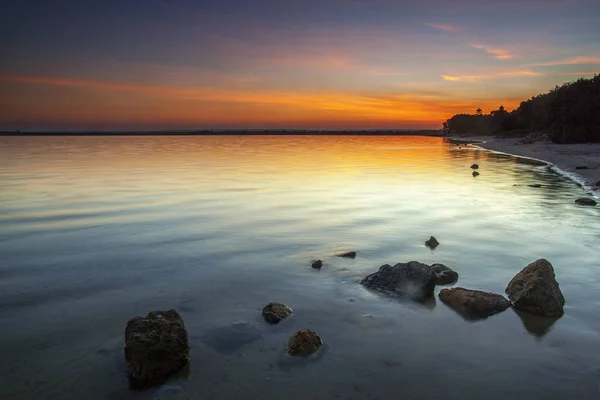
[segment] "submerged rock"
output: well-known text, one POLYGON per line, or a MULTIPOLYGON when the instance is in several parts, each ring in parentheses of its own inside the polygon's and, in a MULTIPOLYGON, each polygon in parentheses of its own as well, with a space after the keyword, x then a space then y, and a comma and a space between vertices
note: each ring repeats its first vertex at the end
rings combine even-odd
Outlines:
POLYGON ((474 319, 485 318, 505 310, 510 306, 510 302, 502 295, 486 292, 461 288, 442 289, 439 294, 439 299, 467 319, 474 319))
POLYGON ((555 278, 554 270, 550 262, 545 259, 540 259, 529 264, 512 279, 506 288, 506 292, 513 305, 518 309, 535 315, 556 317, 564 314, 563 308, 565 301, 558 283, 555 278))
POLYGON ((280 303, 276 303, 272 302, 265 306, 262 311, 262 315, 266 321, 275 324, 286 318, 293 313, 293 310, 289 307, 285 305, 280 303))
POLYGON ((586 170, 590 168, 587 166, 576 166, 575 169, 578 170, 586 170))
POLYGON ((540 188, 543 186, 540 184, 530 184, 527 186, 534 188, 540 188))
POLYGON ((174 309, 167 311, 152 311, 145 318, 137 317, 128 321, 125 331, 125 347, 124 351, 130 378, 137 383, 148 384, 161 384, 172 374, 184 367, 189 361, 189 350, 188 335, 182 319, 174 309))
POLYGON ((575 202, 576 204, 586 206, 596 206, 597 204, 598 203, 594 200, 589 198, 578 198, 575 202))
POLYGON ((357 253, 355 251, 352 251, 348 252, 337 254, 338 257, 346 258, 350 258, 353 259, 356 257, 357 253))
POLYGON ((517 157, 516 160, 517 163, 535 166, 545 166, 549 164, 546 162, 534 159, 522 157, 517 157))
POLYGON ((469 168, 473 169, 477 169, 479 168, 478 164, 474 164, 469 168))
POLYGON ((458 278, 458 274, 449 268, 441 264, 428 265, 415 261, 411 261, 408 263, 399 263, 392 267, 387 264, 380 267, 378 271, 365 277, 360 283, 367 288, 392 296, 399 297, 407 297, 419 301, 423 301, 432 296, 436 285, 454 283, 458 278))
POLYGON ((297 356, 307 356, 316 352, 323 343, 320 337, 313 331, 309 329, 305 329, 298 331, 291 336, 288 341, 288 346, 287 350, 290 355, 297 356))
POLYGON ((480 175, 481 174, 476 171, 473 171, 472 175, 474 176, 472 177, 476 177, 480 175))
POLYGON ((254 324, 247 322, 237 322, 229 325, 213 328, 203 333, 201 337, 202 342, 214 349, 216 351, 222 354, 230 354, 234 353, 244 346, 254 342, 262 338, 262 334, 254 324))
POLYGON ((435 237, 431 236, 430 239, 425 242, 425 245, 430 248, 433 249, 435 249, 440 244, 435 237))
POLYGON ((316 260, 312 262, 311 267, 314 269, 321 269, 323 265, 323 264, 322 260, 316 260))

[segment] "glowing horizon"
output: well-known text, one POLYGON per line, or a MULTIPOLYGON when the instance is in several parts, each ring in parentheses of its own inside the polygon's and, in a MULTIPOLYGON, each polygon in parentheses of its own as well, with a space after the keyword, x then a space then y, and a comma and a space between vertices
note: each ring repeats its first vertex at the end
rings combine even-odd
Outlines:
POLYGON ((278 128, 303 129, 438 129, 443 121, 456 113, 473 113, 478 107, 488 112, 502 105, 510 110, 529 97, 547 91, 556 85, 600 71, 600 30, 592 16, 600 11, 600 5, 590 0, 575 0, 579 8, 573 9, 573 1, 508 0, 507 10, 498 10, 472 0, 463 0, 451 7, 440 0, 424 0, 421 5, 383 0, 329 0, 311 6, 295 0, 283 4, 268 0, 257 0, 253 7, 238 0, 228 0, 213 6, 188 0, 145 2, 134 1, 117 13, 114 6, 81 5, 63 13, 56 7, 40 1, 35 10, 17 4, 0 18, 0 30, 9 44, 0 71, 0 130, 65 130, 278 128), (492 12, 500 22, 481 23, 492 12), (547 30, 560 23, 562 29, 547 30))

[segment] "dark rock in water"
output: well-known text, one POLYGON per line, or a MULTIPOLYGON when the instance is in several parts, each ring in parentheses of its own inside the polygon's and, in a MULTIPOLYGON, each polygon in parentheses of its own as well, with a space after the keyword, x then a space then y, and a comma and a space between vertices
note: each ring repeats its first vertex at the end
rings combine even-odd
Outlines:
POLYGON ((458 279, 458 274, 449 268, 441 264, 435 264, 431 266, 416 261, 412 261, 408 263, 399 263, 392 267, 388 264, 381 266, 378 271, 365 277, 360 283, 368 288, 391 296, 400 297, 407 297, 419 301, 423 301, 432 296, 434 289, 437 284, 447 284, 458 279))
POLYGON ((290 355, 297 356, 307 356, 316 352, 323 343, 320 337, 313 331, 309 329, 305 329, 298 331, 291 336, 288 341, 288 346, 287 350, 290 355))
POLYGON ((589 198, 578 198, 575 202, 576 204, 586 206, 596 206, 597 204, 598 203, 594 200, 589 198))
POLYGON ((430 248, 433 249, 435 249, 440 244, 435 237, 431 236, 430 239, 425 242, 425 245, 430 248))
POLYGON ((555 278, 554 270, 550 262, 545 259, 540 259, 528 265, 511 280, 506 289, 506 292, 513 305, 518 309, 536 315, 553 317, 562 316, 564 312, 563 308, 565 301, 558 283, 555 278))
POLYGON ((145 318, 137 317, 128 321, 125 331, 125 357, 127 362, 129 375, 132 380, 141 384, 161 384, 172 374, 183 368, 189 361, 189 350, 188 335, 182 319, 175 310, 167 311, 152 311, 145 318))
POLYGON ((284 304, 278 303, 270 303, 262 309, 262 315, 266 321, 275 324, 286 318, 293 313, 292 309, 284 304))
POLYGON ((456 283, 459 277, 457 272, 442 264, 431 264, 431 271, 435 277, 435 285, 447 285, 451 284, 456 283))
POLYGON ((254 342, 262 337, 262 335, 258 329, 253 325, 247 322, 239 322, 230 325, 214 328, 204 333, 201 338, 202 342, 203 342, 218 352, 224 354, 229 354, 233 353, 245 345, 254 342))
POLYGON ((337 254, 338 257, 349 258, 355 259, 354 258, 356 257, 357 253, 354 251, 350 251, 352 252, 349 252, 337 254))
POLYGON ((503 311, 510 307, 510 302, 501 295, 492 293, 474 290, 470 290, 462 288, 442 289, 439 294, 439 299, 467 319, 477 319, 486 318, 492 315, 503 311))
POLYGON ((322 260, 316 260, 312 262, 311 267, 314 269, 321 269, 323 265, 323 264, 322 260))
POLYGON ((473 169, 477 169, 479 168, 478 164, 474 164, 469 168, 473 169))
POLYGON ((600 187, 600 181, 599 181, 595 183, 596 188, 597 187, 600 187))
POLYGON ((472 177, 476 177, 480 175, 481 174, 476 171, 473 171, 472 175, 474 176, 472 177))
POLYGON ((586 170, 590 168, 587 166, 576 166, 575 169, 578 170, 586 170))
POLYGON ((540 188, 543 186, 540 184, 530 184, 527 186, 534 188, 540 188))

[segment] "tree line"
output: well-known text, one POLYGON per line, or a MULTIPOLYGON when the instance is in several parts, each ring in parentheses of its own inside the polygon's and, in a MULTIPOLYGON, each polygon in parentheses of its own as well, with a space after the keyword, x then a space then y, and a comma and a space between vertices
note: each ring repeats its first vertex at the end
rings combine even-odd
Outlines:
POLYGON ((501 134, 525 134, 533 132, 545 132, 554 143, 567 143, 600 142, 600 75, 596 74, 591 78, 583 78, 558 86, 546 93, 535 96, 528 100, 521 102, 518 108, 509 112, 502 106, 488 114, 483 114, 482 110, 478 109, 475 114, 457 114, 443 123, 444 132, 451 134, 471 134, 478 135, 501 134))

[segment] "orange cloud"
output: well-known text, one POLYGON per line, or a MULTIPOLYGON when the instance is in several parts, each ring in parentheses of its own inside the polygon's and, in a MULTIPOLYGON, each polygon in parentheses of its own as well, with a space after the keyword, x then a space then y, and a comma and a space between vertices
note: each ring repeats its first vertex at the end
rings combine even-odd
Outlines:
POLYGON ((535 76, 540 76, 540 73, 528 70, 521 70, 519 71, 513 71, 497 73, 492 74, 472 75, 455 76, 449 75, 442 75, 442 78, 447 81, 456 81, 477 82, 483 80, 498 78, 509 77, 535 76))
POLYGON ((463 29, 462 28, 455 26, 450 25, 446 25, 431 23, 425 23, 425 25, 435 29, 450 32, 455 32, 460 31, 463 29))
POLYGON ((600 64, 600 56, 581 56, 579 57, 575 57, 567 59, 545 62, 528 64, 525 66, 555 66, 566 65, 589 64, 600 64))
POLYGON ((496 58, 501 60, 505 60, 514 58, 514 55, 511 54, 507 51, 502 49, 492 48, 487 46, 476 44, 471 44, 471 47, 483 50, 489 54, 493 55, 496 58))

